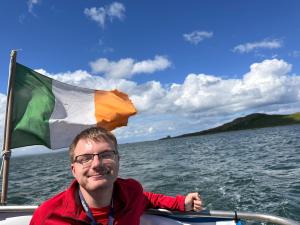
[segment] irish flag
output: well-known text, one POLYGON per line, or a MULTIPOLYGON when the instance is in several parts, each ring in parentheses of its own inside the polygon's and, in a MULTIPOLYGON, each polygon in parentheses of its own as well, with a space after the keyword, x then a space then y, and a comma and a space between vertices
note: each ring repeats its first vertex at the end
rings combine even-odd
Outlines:
POLYGON ((14 148, 33 145, 43 145, 53 149, 63 148, 69 146, 74 137, 81 131, 86 128, 93 126, 101 126, 109 130, 113 130, 114 128, 127 125, 128 117, 135 114, 136 110, 127 95, 116 90, 110 91, 93 90, 69 85, 55 80, 38 73, 31 69, 17 63, 16 66, 16 73, 14 79, 13 101, 12 130, 11 148, 14 148))

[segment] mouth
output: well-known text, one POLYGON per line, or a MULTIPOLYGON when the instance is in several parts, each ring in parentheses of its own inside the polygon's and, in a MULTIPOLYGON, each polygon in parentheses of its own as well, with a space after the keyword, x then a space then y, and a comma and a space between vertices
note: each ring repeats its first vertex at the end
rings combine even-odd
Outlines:
POLYGON ((108 170, 104 170, 106 171, 101 171, 97 173, 90 175, 88 176, 91 178, 97 179, 101 179, 105 176, 110 174, 111 172, 108 170))

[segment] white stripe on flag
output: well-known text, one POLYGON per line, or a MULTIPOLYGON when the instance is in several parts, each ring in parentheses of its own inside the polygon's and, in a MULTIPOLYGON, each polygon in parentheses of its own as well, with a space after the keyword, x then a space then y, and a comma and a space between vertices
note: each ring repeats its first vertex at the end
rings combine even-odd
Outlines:
POLYGON ((69 145, 74 137, 81 131, 86 128, 92 126, 96 124, 95 112, 94 95, 94 90, 87 89, 68 85, 57 81, 53 80, 52 87, 52 91, 55 97, 55 105, 54 110, 49 120, 50 132, 51 148, 58 148, 62 146, 67 144, 69 145))

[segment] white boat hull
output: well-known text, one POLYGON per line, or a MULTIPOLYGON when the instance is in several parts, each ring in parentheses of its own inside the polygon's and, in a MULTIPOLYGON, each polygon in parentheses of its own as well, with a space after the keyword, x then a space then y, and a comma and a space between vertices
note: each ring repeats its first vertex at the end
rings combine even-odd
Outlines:
MULTIPOLYGON (((141 219, 141 225, 209 225, 236 225, 235 219, 238 218, 244 221, 252 220, 253 221, 266 222, 270 222, 274 224, 289 225, 300 225, 298 222, 288 219, 280 217, 270 215, 253 213, 241 212, 215 211, 203 211, 199 213, 193 212, 182 213, 167 211, 169 210, 156 209, 145 212, 141 219)), ((33 213, 37 206, 0 206, 0 225, 28 225, 30 222, 33 213)))
MULTIPOLYGON (((151 215, 145 214, 141 217, 141 225, 183 225, 181 224, 188 225, 212 225, 217 223, 211 222, 194 222, 184 223, 180 221, 165 217, 155 215, 151 215)), ((16 216, 18 215, 10 217, 2 218, 0 220, 0 224, 3 225, 27 225, 29 224, 31 219, 31 215, 23 216, 16 216)), ((220 221, 222 222, 218 222, 218 225, 235 225, 234 221, 220 221)))
MULTIPOLYGON (((0 206, 0 225, 28 225, 30 222, 33 213, 37 206, 0 206)), ((170 218, 170 215, 165 214, 164 212, 170 212, 165 210, 164 210, 154 212, 162 215, 156 215, 149 212, 144 214, 141 218, 140 225, 180 225, 195 225, 199 224, 204 225, 215 225, 217 222, 206 222, 204 221, 198 222, 202 219, 198 218, 199 221, 181 221, 183 218, 181 220, 174 218, 170 218)), ((228 221, 222 221, 218 222, 218 225, 235 225, 235 222, 232 220, 228 221)))

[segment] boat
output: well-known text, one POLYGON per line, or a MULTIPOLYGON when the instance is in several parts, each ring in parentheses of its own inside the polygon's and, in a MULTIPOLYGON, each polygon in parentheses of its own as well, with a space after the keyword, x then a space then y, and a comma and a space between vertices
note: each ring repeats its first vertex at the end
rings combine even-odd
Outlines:
MULTIPOLYGON (((226 211, 203 210, 199 212, 177 212, 160 209, 149 209, 141 216, 141 225, 177 225, 181 224, 186 225, 195 225, 199 224, 204 225, 216 224, 221 225, 239 225, 244 224, 249 221, 255 221, 267 223, 286 225, 300 225, 299 222, 289 219, 272 215, 248 212, 226 211)), ((3 174, 1 167, 2 181, 1 202, 2 206, 0 206, 0 225, 28 225, 37 206, 10 205, 6 205, 8 181, 8 173, 10 153, 10 145, 9 147, 10 138, 5 135, 5 140, 2 164, 3 162, 3 174)), ((6 119, 5 127, 7 128, 10 124, 6 119)), ((16 59, 15 58, 11 60, 11 64, 15 63, 16 59)), ((17 54, 13 50, 12 55, 17 54)), ((13 71, 12 65, 9 71, 13 71)), ((9 92, 7 96, 11 96, 11 92, 9 92)), ((7 108, 7 116, 9 110, 7 108)))
MULTIPOLYGON (((255 221, 263 223, 267 223, 283 225, 300 225, 297 221, 285 218, 272 215, 248 212, 226 211, 209 210, 205 210, 198 212, 175 212, 163 209, 150 209, 143 214, 141 218, 141 225, 200 225, 238 225, 245 224, 250 221, 255 221)), ((0 225, 28 225, 30 222, 33 213, 37 206, 0 206, 0 225)))

